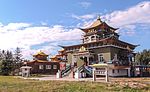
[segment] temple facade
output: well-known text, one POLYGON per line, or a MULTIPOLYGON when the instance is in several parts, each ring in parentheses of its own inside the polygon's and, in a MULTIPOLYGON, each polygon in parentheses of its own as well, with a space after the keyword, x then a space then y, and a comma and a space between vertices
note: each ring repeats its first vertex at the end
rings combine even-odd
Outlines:
POLYGON ((55 75, 60 68, 59 62, 55 62, 49 61, 47 57, 48 57, 48 55, 41 51, 39 52, 37 52, 37 53, 33 55, 33 60, 29 62, 26 63, 28 67, 29 65, 31 68, 31 74, 54 74, 55 75))
POLYGON ((119 34, 115 31, 119 28, 114 28, 110 26, 106 23, 102 21, 101 20, 99 16, 89 27, 82 29, 84 28, 80 28, 80 30, 84 32, 84 34, 82 37, 82 43, 80 44, 68 46, 60 46, 64 49, 66 56, 67 63, 70 64, 75 67, 79 68, 82 66, 89 66, 95 64, 104 63, 109 64, 109 76, 130 76, 132 73, 132 64, 134 61, 134 57, 135 55, 133 51, 135 49, 136 45, 131 44, 127 42, 121 41, 119 38, 119 34))
POLYGON ((58 54, 55 55, 51 57, 50 56, 51 62, 58 62, 60 65, 60 71, 67 69, 66 68, 66 64, 67 62, 66 57, 66 53, 64 49, 61 50, 60 51, 59 49, 58 54))

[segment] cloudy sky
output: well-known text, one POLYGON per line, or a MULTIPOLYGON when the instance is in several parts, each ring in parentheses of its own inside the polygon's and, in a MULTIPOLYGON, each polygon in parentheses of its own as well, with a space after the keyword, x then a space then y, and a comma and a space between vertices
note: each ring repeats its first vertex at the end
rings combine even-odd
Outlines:
POLYGON ((135 49, 136 52, 145 49, 150 49, 150 1, 138 0, 0 0, 0 49, 5 49, 14 50, 16 47, 20 47, 24 56, 24 58, 31 59, 31 55, 35 53, 40 50, 44 50, 47 54, 52 55, 56 54, 59 49, 62 49, 57 45, 69 45, 76 44, 80 43, 81 36, 83 32, 77 28, 83 28, 88 26, 96 19, 99 14, 102 20, 107 22, 111 27, 119 28, 118 32, 121 40, 126 41, 133 44, 141 45, 135 49))

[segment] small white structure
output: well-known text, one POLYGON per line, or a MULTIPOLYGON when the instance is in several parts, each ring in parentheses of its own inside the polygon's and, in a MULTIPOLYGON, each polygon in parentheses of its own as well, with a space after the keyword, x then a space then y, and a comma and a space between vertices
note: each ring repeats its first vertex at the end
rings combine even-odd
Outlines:
POLYGON ((77 79, 81 78, 80 75, 81 75, 78 69, 77 70, 75 73, 75 79, 77 79))
POLYGON ((96 77, 97 75, 101 75, 105 76, 105 81, 108 82, 109 82, 108 69, 108 65, 106 64, 94 64, 90 66, 94 67, 93 68, 93 81, 96 81, 96 77))
POLYGON ((30 72, 32 67, 28 66, 23 66, 20 68, 21 70, 22 77, 29 77, 30 76, 30 72))
POLYGON ((118 77, 125 76, 128 77, 126 76, 130 77, 131 76, 130 73, 130 69, 131 71, 130 66, 119 66, 109 65, 108 64, 109 68, 108 72, 109 76, 114 77, 118 77))
POLYGON ((61 71, 59 69, 58 72, 56 74, 56 78, 61 78, 61 71))

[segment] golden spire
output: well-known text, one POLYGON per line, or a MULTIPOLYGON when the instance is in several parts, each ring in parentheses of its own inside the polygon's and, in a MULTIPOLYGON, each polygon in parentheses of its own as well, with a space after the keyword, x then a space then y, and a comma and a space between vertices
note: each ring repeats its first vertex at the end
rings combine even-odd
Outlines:
POLYGON ((40 55, 43 56, 49 56, 46 54, 41 50, 40 51, 33 55, 34 56, 40 55))
POLYGON ((100 16, 101 15, 98 15, 97 20, 100 20, 98 21, 102 22, 100 16))

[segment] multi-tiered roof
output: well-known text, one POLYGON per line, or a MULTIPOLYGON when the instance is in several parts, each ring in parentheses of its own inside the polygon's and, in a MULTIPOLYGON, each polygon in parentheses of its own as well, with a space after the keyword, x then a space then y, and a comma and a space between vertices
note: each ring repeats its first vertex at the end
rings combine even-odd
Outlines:
POLYGON ((48 62, 48 61, 47 57, 49 56, 42 51, 41 51, 37 52, 37 53, 33 55, 33 61, 32 61, 29 63, 34 62, 48 62))
POLYGON ((86 28, 79 28, 85 33, 82 38, 83 42, 83 43, 75 45, 67 46, 62 46, 67 52, 70 51, 79 51, 79 50, 83 45, 86 49, 90 49, 103 47, 112 46, 123 49, 128 49, 126 50, 130 49, 132 50, 137 46, 123 41, 119 40, 119 36, 118 33, 114 32, 119 28, 114 28, 110 26, 106 23, 102 21, 101 20, 99 16, 97 19, 97 20, 92 23, 93 24, 86 28))
POLYGON ((105 23, 106 22, 101 21, 100 17, 98 17, 97 20, 92 23, 93 24, 88 27, 83 29, 81 27, 80 29, 86 33, 90 30, 93 29, 97 29, 95 28, 100 29, 111 29, 113 31, 117 30, 119 28, 115 28, 111 27, 105 23))

